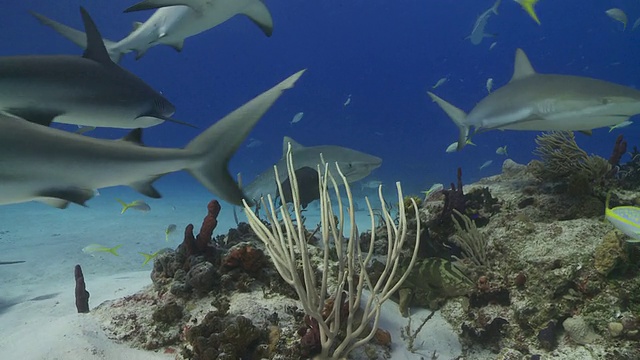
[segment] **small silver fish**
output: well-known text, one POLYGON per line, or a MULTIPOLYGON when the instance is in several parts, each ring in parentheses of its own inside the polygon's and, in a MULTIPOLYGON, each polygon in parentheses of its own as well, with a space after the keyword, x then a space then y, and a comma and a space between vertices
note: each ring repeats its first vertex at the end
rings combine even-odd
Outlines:
POLYGON ((482 170, 487 167, 491 165, 493 161, 491 160, 489 160, 485 162, 479 167, 479 170, 482 170))
POLYGON ((448 77, 444 77, 440 79, 432 86, 432 89, 435 89, 446 83, 448 81, 448 77))
POLYGON ((490 93, 491 93, 493 86, 493 78, 488 78, 486 82, 486 88, 489 94, 490 93))
POLYGON ((638 18, 634 23, 632 27, 632 31, 634 31, 639 25, 640 27, 640 18, 638 18))
POLYGON ((255 148, 260 146, 261 144, 262 146, 262 141, 259 140, 254 138, 251 138, 246 146, 248 148, 255 148))
POLYGON ((303 116, 304 116, 304 112, 298 112, 298 113, 294 115, 294 116, 290 122, 290 124, 294 124, 297 123, 302 120, 303 116))
POLYGON ((617 129, 621 128, 626 127, 632 124, 633 122, 629 120, 623 122, 609 127, 610 128, 609 132, 614 131, 612 130, 617 129))
POLYGON ((497 44, 497 42, 492 42, 490 46, 489 45, 489 50, 492 50, 497 44))
POLYGON ((499 155, 503 155, 508 156, 507 149, 507 145, 500 147, 497 148, 495 153, 499 155))
POLYGON ((349 105, 351 101, 351 94, 349 94, 346 100, 343 105, 344 107, 345 105, 345 107, 349 105))

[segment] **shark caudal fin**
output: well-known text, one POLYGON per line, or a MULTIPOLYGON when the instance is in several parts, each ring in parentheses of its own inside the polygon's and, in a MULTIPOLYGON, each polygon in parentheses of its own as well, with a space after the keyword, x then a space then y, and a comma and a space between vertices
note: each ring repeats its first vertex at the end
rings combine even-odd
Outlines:
MULTIPOLYGON (((50 19, 45 16, 35 12, 31 11, 29 12, 42 24, 51 28, 58 33, 72 42, 84 49, 87 47, 87 38, 86 33, 50 19)), ((116 42, 103 38, 103 42, 112 61, 118 64, 124 52, 118 50, 116 42)))
POLYGON ((245 197, 243 192, 230 174, 227 167, 229 161, 235 152, 262 116, 282 94, 286 90, 292 88, 304 71, 304 69, 291 76, 277 85, 258 96, 234 111, 207 129, 188 144, 186 150, 192 152, 197 159, 194 164, 186 169, 211 192, 222 199, 232 204, 239 205, 245 197))
POLYGON ((447 114, 452 120, 457 127, 459 131, 459 135, 457 149, 459 152, 467 143, 469 132, 469 128, 464 122, 467 116, 465 112, 432 93, 428 91, 428 94, 434 102, 436 102, 447 114))

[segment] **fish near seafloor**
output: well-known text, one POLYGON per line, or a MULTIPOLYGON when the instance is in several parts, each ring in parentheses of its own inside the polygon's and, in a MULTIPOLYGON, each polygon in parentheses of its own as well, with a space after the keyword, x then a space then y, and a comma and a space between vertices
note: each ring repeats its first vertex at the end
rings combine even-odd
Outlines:
POLYGON ((123 246, 122 244, 118 245, 115 246, 110 248, 99 244, 92 244, 85 246, 82 250, 83 252, 92 256, 96 253, 101 252, 105 253, 109 253, 115 256, 120 256, 117 252, 118 249, 123 246))
POLYGON ((205 130, 182 149, 172 148, 158 148, 141 146, 141 129, 134 130, 122 140, 107 140, 97 139, 31 123, 19 118, 0 116, 0 204, 20 203, 35 200, 63 209, 71 202, 83 205, 95 194, 95 189, 119 185, 128 185, 148 197, 159 198, 161 194, 151 185, 155 180, 168 173, 186 170, 211 192, 223 200, 233 204, 240 204, 244 195, 229 173, 227 167, 229 160, 261 117, 281 95, 287 89, 291 88, 304 71, 300 71, 248 102, 205 130))
POLYGON ((145 201, 141 200, 135 200, 131 203, 127 203, 120 199, 116 199, 117 202, 121 204, 122 207, 121 214, 124 214, 128 209, 132 209, 144 212, 147 212, 151 210, 151 208, 145 201))
MULTIPOLYGON (((288 178, 288 171, 286 161, 286 156, 289 144, 291 144, 291 148, 295 170, 305 167, 316 169, 321 160, 320 153, 326 162, 330 164, 330 171, 337 174, 336 163, 347 179, 348 183, 355 182, 364 178, 381 165, 382 159, 359 151, 343 147, 332 145, 325 145, 306 147, 301 145, 288 137, 284 137, 283 142, 283 156, 275 165, 278 172, 278 177, 282 180, 288 178)), ((253 181, 243 188, 247 197, 254 201, 258 201, 263 196, 271 195, 274 199, 276 194, 276 181, 274 167, 270 167, 257 176, 253 181)))
POLYGON ((611 194, 608 192, 605 203, 605 218, 616 228, 631 238, 628 242, 636 243, 640 243, 640 207, 630 206, 620 206, 612 208, 609 208, 609 202, 611 194))
POLYGON ((174 106, 160 94, 140 79, 111 61, 106 50, 97 27, 87 12, 81 7, 81 13, 87 34, 87 48, 82 56, 62 55, 33 55, 0 57, 0 111, 43 125, 48 125, 52 122, 89 126, 123 128, 145 128, 167 121, 180 122, 169 118, 175 111, 174 106))
POLYGON ((428 93, 432 100, 438 104, 449 116, 459 129, 458 150, 462 149, 469 137, 470 128, 474 127, 474 133, 495 129, 547 131, 580 131, 587 132, 596 128, 611 126, 624 122, 631 116, 640 113, 640 91, 631 88, 601 80, 578 76, 535 73, 525 53, 519 48, 516 53, 513 75, 509 83, 495 90, 480 101, 468 114, 432 93, 428 93))
POLYGON ((471 33, 468 37, 472 44, 477 45, 481 43, 483 38, 493 36, 485 33, 485 28, 488 20, 492 14, 498 14, 498 8, 502 0, 497 0, 492 7, 487 10, 478 17, 475 23, 471 33))
MULTIPOLYGON (((273 23, 271 15, 268 9, 261 0, 199 0, 161 1, 144 1, 129 8, 125 12, 159 8, 144 23, 134 22, 132 32, 127 36, 119 41, 104 40, 110 57, 114 62, 118 62, 124 53, 135 52, 137 60, 144 55, 149 48, 158 45, 168 45, 178 51, 182 50, 185 39, 210 29, 239 14, 245 15, 259 27, 267 36, 271 36, 273 29, 273 23)), ((87 43, 85 33, 50 19, 42 15, 33 13, 38 20, 81 47, 86 47, 87 43)))

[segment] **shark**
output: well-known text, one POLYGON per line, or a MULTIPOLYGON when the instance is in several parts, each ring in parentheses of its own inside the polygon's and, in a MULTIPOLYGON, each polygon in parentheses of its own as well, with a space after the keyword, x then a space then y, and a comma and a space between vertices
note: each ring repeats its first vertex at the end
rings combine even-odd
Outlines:
POLYGON ((469 114, 430 92, 427 93, 435 103, 439 105, 452 120, 459 130, 457 149, 461 150, 469 139, 470 128, 474 127, 474 134, 494 129, 509 130, 554 131, 577 131, 588 133, 593 129, 616 125, 628 120, 632 116, 640 113, 640 91, 629 87, 601 80, 579 76, 536 73, 523 49, 517 49, 513 74, 509 83, 494 91, 478 102, 469 114))
POLYGON ((485 33, 484 31, 488 21, 492 14, 498 15, 498 8, 502 0, 497 0, 492 7, 488 9, 480 15, 478 17, 475 23, 471 33, 468 37, 472 44, 476 45, 480 44, 485 37, 494 36, 485 33))
POLYGON ((166 121, 181 122, 170 117, 175 111, 175 106, 142 80, 113 62, 108 55, 97 27, 86 10, 82 7, 80 11, 87 33, 87 47, 82 56, 64 55, 32 55, 0 57, 0 111, 36 123, 48 126, 53 122, 98 127, 108 127, 132 129, 150 127, 166 121))
MULTIPOLYGON (((273 21, 269 10, 261 0, 147 0, 134 5, 124 11, 129 12, 153 9, 158 9, 144 22, 134 22, 132 32, 119 41, 104 39, 107 50, 112 60, 117 63, 125 53, 134 52, 139 60, 150 48, 159 45, 167 45, 178 51, 182 51, 185 39, 208 30, 217 26, 238 14, 244 14, 259 27, 266 36, 271 36, 273 29, 273 21)), ((48 18, 43 15, 31 12, 42 24, 50 27, 57 32, 81 47, 85 48, 87 44, 86 37, 83 32, 48 18)))
POLYGON ((162 197, 153 186, 153 182, 163 175, 185 169, 214 195, 232 204, 240 205, 245 196, 228 171, 228 162, 257 122, 286 89, 292 88, 304 69, 243 105, 206 129, 183 148, 160 148, 143 146, 141 141, 142 129, 135 129, 122 139, 116 140, 98 139, 32 123, 14 116, 0 115, 0 204, 7 204, 37 201, 59 208, 65 208, 71 203, 83 205, 96 194, 97 189, 120 185, 128 185, 140 193, 153 198, 162 197))
MULTIPOLYGON (((283 140, 283 157, 274 165, 277 170, 280 181, 285 181, 288 177, 286 161, 286 154, 290 143, 293 156, 295 171, 304 168, 316 169, 321 162, 321 156, 330 166, 330 170, 337 175, 336 163, 347 179, 348 183, 359 181, 369 175, 372 171, 381 166, 382 162, 381 158, 352 149, 335 145, 303 146, 290 137, 285 136, 283 140)), ((274 167, 270 167, 261 173, 243 189, 247 197, 255 202, 264 196, 270 195, 275 199, 277 191, 274 167)))

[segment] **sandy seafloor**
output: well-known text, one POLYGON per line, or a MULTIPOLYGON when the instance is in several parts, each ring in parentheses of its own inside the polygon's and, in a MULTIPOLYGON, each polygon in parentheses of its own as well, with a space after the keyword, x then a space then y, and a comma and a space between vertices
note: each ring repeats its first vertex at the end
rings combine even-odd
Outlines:
MULTIPOLYGON (((214 197, 185 176, 178 175, 168 179, 162 179, 155 184, 163 195, 162 199, 148 199, 125 187, 104 189, 84 207, 73 204, 63 211, 35 202, 0 207, 0 261, 25 260, 23 264, 0 266, 0 359, 173 359, 175 355, 132 349, 126 344, 118 344, 107 338, 100 325, 100 320, 91 314, 76 314, 74 295, 74 266, 79 263, 83 268, 87 289, 90 293, 90 307, 95 308, 103 302, 133 294, 151 284, 150 275, 152 263, 142 266, 143 258, 138 252, 150 253, 165 247, 177 248, 183 238, 183 229, 189 223, 193 223, 197 232, 206 211, 206 204, 214 197), (130 210, 121 216, 117 197, 128 202, 142 198, 150 204, 152 210, 146 213, 130 210), (110 247, 122 244, 118 257, 101 253, 92 256, 81 252, 85 246, 94 243, 110 247), (176 224, 178 229, 166 243, 164 231, 169 224, 176 224)), ((416 359, 436 353, 440 355, 439 359, 452 359, 460 354, 460 343, 449 325, 439 315, 429 321, 416 340, 418 353, 410 353, 400 338, 400 329, 408 323, 399 314, 396 303, 388 301, 385 306, 379 327, 388 330, 392 336, 392 358, 416 359)), ((214 235, 225 234, 235 223, 231 204, 222 203, 222 209, 214 235)), ((317 207, 312 204, 306 214, 308 224, 318 224, 317 207)), ((359 230, 370 228, 369 216, 364 212, 358 212, 359 230)), ((414 311, 415 322, 427 316, 428 310, 414 311)), ((239 221, 245 221, 244 213, 238 212, 239 221)))

